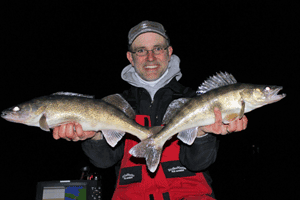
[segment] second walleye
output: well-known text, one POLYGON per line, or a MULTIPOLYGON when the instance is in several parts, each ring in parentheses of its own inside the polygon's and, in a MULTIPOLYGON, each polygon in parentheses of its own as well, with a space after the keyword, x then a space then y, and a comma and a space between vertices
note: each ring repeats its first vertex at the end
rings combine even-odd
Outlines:
POLYGON ((214 109, 215 107, 219 108, 222 114, 223 123, 227 124, 228 123, 242 117, 244 114, 262 106, 276 102, 287 96, 284 94, 277 94, 283 88, 279 86, 258 85, 238 83, 232 75, 225 72, 209 78, 199 88, 198 93, 202 93, 202 95, 192 98, 183 98, 173 101, 170 105, 164 117, 163 124, 166 124, 164 128, 158 133, 142 141, 131 149, 129 153, 136 157, 144 157, 149 170, 153 172, 157 169, 160 159, 163 147, 165 143, 169 138, 178 133, 178 138, 183 142, 190 145, 193 143, 197 135, 198 127, 213 124, 215 121, 214 109))

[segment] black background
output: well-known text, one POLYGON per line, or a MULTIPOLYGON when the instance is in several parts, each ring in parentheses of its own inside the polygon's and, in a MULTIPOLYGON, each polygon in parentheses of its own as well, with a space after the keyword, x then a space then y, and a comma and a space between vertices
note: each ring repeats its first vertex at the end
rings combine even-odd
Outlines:
MULTIPOLYGON (((107 95, 121 92, 129 87, 120 77, 121 70, 129 63, 126 58, 127 44, 127 34, 129 29, 143 20, 157 21, 163 24, 170 38, 175 54, 180 57, 183 76, 180 82, 195 89, 208 77, 220 71, 231 72, 239 82, 276 85, 282 85, 287 97, 278 103, 266 106, 247 114, 249 121, 248 128, 244 131, 220 137, 220 148, 216 163, 211 166, 210 172, 213 179, 213 187, 218 199, 268 199, 281 197, 287 199, 295 199, 297 181, 299 177, 296 167, 298 145, 297 136, 298 125, 295 116, 299 110, 296 102, 299 85, 297 72, 299 52, 299 36, 295 32, 299 24, 296 13, 296 4, 290 1, 202 1, 193 3, 157 2, 147 2, 127 1, 123 3, 109 3, 105 1, 44 1, 23 1, 4 2, 1 7, 2 12, 1 63, 1 110, 36 97, 60 91, 65 91, 96 95, 97 99, 107 95)), ((1 119, 1 170, 5 184, 4 190, 12 196, 34 199, 37 181, 80 179, 80 168, 86 165, 91 165, 81 149, 81 142, 69 142, 62 140, 54 140, 51 133, 45 132, 37 128, 7 122, 1 119)), ((104 175, 103 185, 107 197, 112 193, 114 177, 112 170, 93 169, 104 175)))

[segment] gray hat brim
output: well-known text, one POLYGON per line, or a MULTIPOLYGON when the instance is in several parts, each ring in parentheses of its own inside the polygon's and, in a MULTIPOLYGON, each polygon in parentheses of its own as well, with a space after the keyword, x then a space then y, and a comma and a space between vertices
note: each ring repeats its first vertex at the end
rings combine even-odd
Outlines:
POLYGON ((140 35, 144 33, 151 32, 157 33, 158 34, 162 36, 167 39, 168 39, 168 36, 165 34, 163 34, 159 31, 151 29, 145 29, 141 31, 134 35, 131 39, 130 41, 129 39, 129 44, 132 44, 135 39, 140 35))

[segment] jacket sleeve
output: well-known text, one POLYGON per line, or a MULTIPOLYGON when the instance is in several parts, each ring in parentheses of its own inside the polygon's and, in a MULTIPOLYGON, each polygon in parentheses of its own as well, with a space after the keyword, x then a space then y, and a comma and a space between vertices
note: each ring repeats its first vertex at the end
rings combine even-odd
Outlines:
POLYGON ((104 140, 87 140, 82 143, 82 148, 84 152, 89 158, 91 163, 95 166, 101 168, 107 168, 112 166, 119 162, 122 158, 124 153, 124 140, 122 140, 114 147, 109 146, 107 142, 104 140))
POLYGON ((211 134, 207 134, 209 135, 200 138, 196 138, 193 144, 192 145, 188 145, 183 143, 181 144, 179 158, 181 163, 190 170, 193 171, 202 171, 209 167, 211 164, 215 162, 217 154, 218 146, 218 141, 217 141, 215 136, 211 134))

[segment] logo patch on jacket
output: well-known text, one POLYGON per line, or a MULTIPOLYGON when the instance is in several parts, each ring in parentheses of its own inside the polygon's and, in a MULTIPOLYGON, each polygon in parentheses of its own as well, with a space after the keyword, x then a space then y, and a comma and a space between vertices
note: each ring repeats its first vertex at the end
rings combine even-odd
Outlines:
POLYGON ((161 163, 164 173, 166 177, 166 178, 170 178, 185 177, 193 176, 197 175, 195 173, 190 171, 180 163, 180 161, 176 160, 178 161, 173 161, 165 162, 161 163))
POLYGON ((121 169, 120 180, 120 185, 125 185, 133 183, 141 182, 142 178, 142 166, 136 166, 132 167, 124 168, 121 169))

